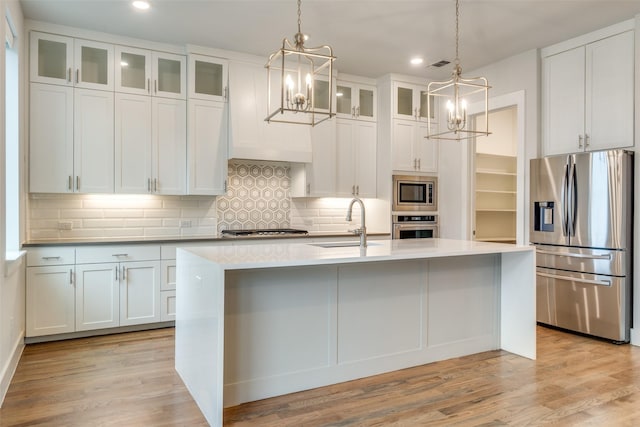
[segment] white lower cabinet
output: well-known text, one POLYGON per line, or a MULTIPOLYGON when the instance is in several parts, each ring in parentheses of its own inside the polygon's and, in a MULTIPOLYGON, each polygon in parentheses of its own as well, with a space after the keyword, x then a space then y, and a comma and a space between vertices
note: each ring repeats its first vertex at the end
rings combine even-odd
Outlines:
POLYGON ((161 321, 168 321, 175 320, 176 312, 176 271, 175 248, 173 248, 173 259, 163 259, 161 262, 161 321))
MULTIPOLYGON (((160 247, 155 245, 128 245, 124 246, 84 246, 76 248, 51 247, 29 249, 27 256, 27 337, 34 337, 152 323, 174 319, 163 315, 162 308, 160 247)), ((175 271, 173 271, 173 281, 175 290, 175 271)))
POLYGON ((28 337, 66 333, 73 332, 75 328, 75 302, 74 265, 62 265, 60 266, 27 267, 26 304, 27 304, 26 335, 28 337))
POLYGON ((160 295, 160 261, 148 261, 146 262, 132 262, 122 263, 120 267, 120 326, 159 322, 161 319, 160 304, 161 300, 160 295))
POLYGON ((76 266, 76 290, 75 295, 76 317, 76 331, 92 330, 119 326, 119 288, 117 278, 118 263, 102 263, 98 264, 85 264, 76 266))

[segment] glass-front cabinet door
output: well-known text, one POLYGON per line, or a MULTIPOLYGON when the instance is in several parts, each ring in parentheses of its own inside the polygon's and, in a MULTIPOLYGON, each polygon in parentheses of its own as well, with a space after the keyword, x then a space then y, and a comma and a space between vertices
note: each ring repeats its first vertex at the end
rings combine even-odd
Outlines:
POLYGON ((73 86, 73 38, 55 35, 35 32, 31 32, 30 39, 30 78, 32 82, 36 82, 62 85, 73 86))
POLYGON ((75 53, 74 57, 75 67, 75 86, 88 89, 109 90, 113 90, 114 86, 114 69, 113 64, 114 52, 113 45, 86 40, 74 39, 75 53))
POLYGON ((152 95, 177 99, 186 99, 186 56, 180 55, 157 52, 153 52, 152 55, 153 64, 152 69, 153 79, 152 95))
POLYGON ((30 40, 30 58, 31 62, 30 77, 32 82, 36 82, 102 90, 113 90, 114 82, 113 60, 114 56, 113 45, 103 43, 44 33, 32 32, 30 40))
POLYGON ((395 82, 394 85, 394 118, 409 119, 423 121, 427 121, 429 112, 428 102, 431 102, 431 120, 435 120, 435 105, 433 99, 429 100, 427 89, 421 86, 395 82))
POLYGON ((338 81, 336 95, 336 110, 338 117, 372 121, 376 121, 376 103, 375 96, 376 94, 375 87, 347 82, 342 82, 338 81))
POLYGON ((147 50, 123 46, 115 46, 115 52, 116 70, 115 83, 117 92, 148 95, 151 95, 151 51, 147 50))
POLYGON ((202 55, 190 54, 188 65, 189 74, 188 83, 189 98, 222 102, 226 102, 227 96, 228 64, 226 60, 202 55))

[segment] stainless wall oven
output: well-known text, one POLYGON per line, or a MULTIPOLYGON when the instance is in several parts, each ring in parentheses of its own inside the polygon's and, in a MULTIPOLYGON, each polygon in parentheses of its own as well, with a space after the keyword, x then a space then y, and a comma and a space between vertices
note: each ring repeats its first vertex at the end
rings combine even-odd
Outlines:
POLYGON ((437 211, 437 178, 430 176, 404 175, 393 175, 393 194, 392 211, 396 212, 409 211, 437 211))
POLYGON ((439 236, 438 220, 436 215, 393 215, 393 222, 392 239, 398 239, 435 238, 439 236))

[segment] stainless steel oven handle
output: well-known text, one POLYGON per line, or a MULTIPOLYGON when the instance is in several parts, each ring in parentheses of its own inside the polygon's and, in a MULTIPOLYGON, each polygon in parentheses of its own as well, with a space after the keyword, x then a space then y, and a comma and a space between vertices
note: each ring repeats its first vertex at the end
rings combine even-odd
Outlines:
POLYGON ((586 259, 607 260, 612 260, 611 254, 594 255, 588 254, 578 254, 562 252, 557 252, 541 250, 537 250, 536 253, 559 256, 578 258, 586 259))
POLYGON ((607 280, 602 280, 604 281, 597 280, 583 279, 574 277, 557 275, 539 272, 536 273, 537 276, 570 281, 589 284, 605 286, 611 286, 611 281, 607 280))

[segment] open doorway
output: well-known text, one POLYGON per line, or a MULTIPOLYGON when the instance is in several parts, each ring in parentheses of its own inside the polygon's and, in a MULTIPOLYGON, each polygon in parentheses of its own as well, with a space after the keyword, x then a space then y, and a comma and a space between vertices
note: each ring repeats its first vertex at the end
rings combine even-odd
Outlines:
MULTIPOLYGON (((474 208, 472 234, 474 240, 507 243, 516 243, 517 183, 517 106, 511 106, 497 110, 489 111, 489 120, 491 124, 491 134, 486 137, 476 139, 473 145, 474 149, 473 163, 474 167, 473 204, 474 208)), ((474 121, 480 120, 480 116, 475 116, 474 121)), ((476 129, 481 125, 475 122, 476 129)))
MULTIPOLYGON (((525 218, 527 213, 525 183, 526 166, 525 161, 524 118, 524 90, 494 97, 489 99, 489 124, 490 136, 476 138, 467 145, 468 172, 468 239, 473 240, 525 244, 525 218)), ((469 111, 473 126, 477 129, 484 129, 484 115, 480 113, 485 105, 472 105, 469 111)))

